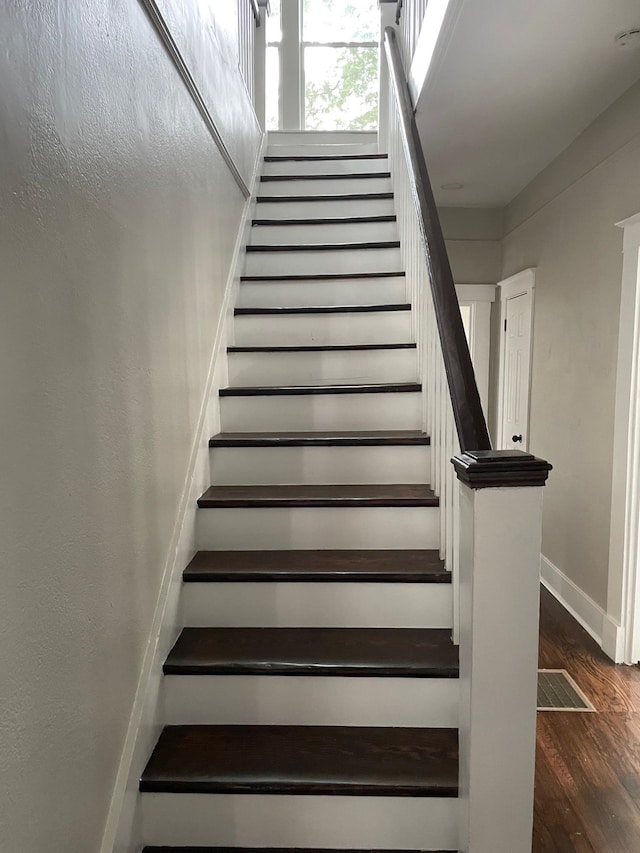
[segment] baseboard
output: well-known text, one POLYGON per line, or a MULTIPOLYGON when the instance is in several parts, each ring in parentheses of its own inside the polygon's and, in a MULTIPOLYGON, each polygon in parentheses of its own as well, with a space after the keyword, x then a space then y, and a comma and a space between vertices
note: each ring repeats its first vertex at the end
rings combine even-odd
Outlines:
POLYGON ((629 660, 625 660, 625 632, 622 626, 615 620, 611 617, 607 615, 603 624, 602 647, 604 653, 616 663, 625 663, 632 666, 638 661, 629 660))
POLYGON ((173 533, 164 568, 146 653, 144 657, 99 853, 131 853, 139 843, 136 810, 138 798, 138 780, 162 727, 159 710, 160 687, 162 678, 162 665, 179 631, 178 612, 182 572, 195 552, 195 523, 197 499, 210 484, 208 443, 210 436, 219 430, 218 389, 227 384, 227 367, 226 352, 242 266, 255 203, 254 193, 266 142, 265 133, 257 154, 251 184, 251 195, 245 202, 226 284, 223 302, 215 335, 208 375, 173 533))
POLYGON ((557 567, 542 554, 540 560, 540 570, 542 583, 591 636, 601 647, 604 624, 607 617, 605 611, 557 567))

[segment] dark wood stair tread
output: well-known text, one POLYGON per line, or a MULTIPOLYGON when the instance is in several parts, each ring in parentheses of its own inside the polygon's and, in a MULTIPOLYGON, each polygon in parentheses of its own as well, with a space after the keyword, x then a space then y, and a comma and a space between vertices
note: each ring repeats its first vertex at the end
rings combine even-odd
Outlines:
POLYGON ((437 550, 353 550, 198 551, 183 572, 183 581, 188 582, 331 582, 451 583, 451 574, 446 570, 437 550))
POLYGON ((226 847, 196 846, 145 846, 141 853, 456 853, 454 851, 400 850, 382 850, 370 848, 366 850, 346 849, 293 848, 248 848, 226 847))
POLYGON ((218 394, 222 397, 239 396, 290 396, 346 394, 383 393, 412 393, 421 391, 421 384, 416 382, 405 382, 403 383, 374 383, 298 386, 234 386, 220 389, 218 394))
POLYGON ((235 307, 234 316, 271 315, 277 315, 331 314, 354 313, 373 313, 411 311, 411 303, 389 303, 387 304, 366 304, 319 306, 298 306, 292 307, 284 306, 248 307, 235 307))
POLYGON ((327 507, 438 507, 439 499, 427 485, 415 484, 392 484, 296 485, 211 485, 198 500, 199 508, 230 508, 327 507))
POLYGON ((373 241, 345 243, 275 244, 250 245, 246 246, 246 253, 256 253, 319 252, 337 251, 355 251, 389 249, 400 248, 400 240, 387 240, 385 241, 373 241))
POLYGON ((365 351, 402 349, 417 349, 416 342, 405 342, 407 343, 336 345, 310 345, 288 346, 231 346, 227 347, 227 353, 268 352, 291 353, 298 352, 365 351))
POLYGON ((385 179, 389 179, 391 175, 389 171, 374 171, 372 172, 363 172, 316 174, 303 173, 299 174, 273 175, 262 175, 259 182, 264 183, 300 181, 308 180, 313 181, 331 180, 374 179, 380 178, 385 179))
POLYGON ((298 202, 347 201, 393 200, 393 192, 363 192, 361 193, 325 194, 321 195, 289 196, 267 196, 261 195, 256 198, 257 203, 287 203, 298 202))
POLYGON ((244 275, 240 277, 240 282, 264 282, 301 281, 324 281, 349 280, 405 277, 405 271, 388 271, 384 272, 337 273, 275 275, 244 275))
POLYGON ((227 628, 185 627, 164 664, 164 674, 191 675, 276 675, 453 678, 458 677, 458 649, 452 643, 450 630, 443 629, 383 628, 227 628))
POLYGON ((422 446, 430 444, 430 438, 424 432, 396 430, 398 431, 336 431, 314 432, 262 432, 220 433, 212 437, 209 442, 209 447, 278 447, 331 446, 422 446))
POLYGON ((284 162, 288 161, 303 162, 330 161, 365 160, 371 160, 388 159, 388 154, 384 153, 367 153, 353 154, 348 154, 294 155, 290 154, 286 155, 267 155, 263 158, 265 162, 284 162))
POLYGON ((397 217, 393 214, 385 215, 358 216, 344 217, 297 218, 293 219, 252 219, 252 226, 256 227, 267 226, 289 226, 336 225, 378 223, 397 222, 397 217))
POLYGON ((436 728, 396 728, 321 726, 195 726, 165 726, 140 780, 140 791, 145 792, 263 794, 303 794, 456 797, 458 792, 458 742, 456 730, 436 728))

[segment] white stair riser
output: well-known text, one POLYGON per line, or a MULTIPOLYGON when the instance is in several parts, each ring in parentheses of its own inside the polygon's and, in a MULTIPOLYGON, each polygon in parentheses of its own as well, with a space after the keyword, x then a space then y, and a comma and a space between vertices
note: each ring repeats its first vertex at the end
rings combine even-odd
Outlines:
POLYGON ((250 245, 275 245, 320 244, 385 241, 398 240, 398 234, 396 222, 370 222, 366 223, 324 224, 320 225, 280 225, 276 226, 256 225, 251 228, 250 245))
POLYGON ((371 199, 337 200, 319 200, 300 202, 287 201, 269 202, 258 202, 256 206, 255 218, 262 219, 284 219, 307 218, 363 216, 384 215, 391 215, 395 213, 393 199, 371 199))
POLYGON ((402 382, 417 381, 416 349, 388 350, 325 351, 281 353, 277 352, 229 353, 229 385, 262 385, 273 386, 278 384, 301 385, 402 382))
POLYGON ((184 676, 170 675, 163 678, 162 719, 165 724, 186 725, 307 725, 457 727, 459 690, 458 679, 436 678, 402 678, 246 675, 213 676, 197 675, 184 676))
POLYGON ((234 341, 236 346, 306 346, 402 343, 411 341, 411 313, 408 309, 399 311, 345 312, 315 314, 252 314, 236 316, 234 322, 234 341))
POLYGON ((266 156, 320 156, 324 157, 367 154, 378 153, 378 146, 374 143, 341 143, 329 144, 325 143, 303 144, 294 143, 277 143, 268 145, 265 152, 266 156))
MULTIPOLYGON (((328 160, 286 160, 278 162, 268 161, 264 163, 262 175, 315 174, 343 174, 385 172, 389 172, 389 162, 387 158, 364 159, 328 160)), ((307 154, 289 155, 290 156, 317 156, 307 154)), ((334 156, 330 153, 325 156, 334 156)), ((374 152, 362 152, 366 153, 376 153, 374 152)))
MULTIPOLYGON (((282 180, 261 182, 259 189, 259 196, 265 197, 317 196, 360 193, 371 193, 392 192, 391 179, 384 177, 366 178, 358 177, 354 178, 346 177, 319 179, 282 180)), ((290 174, 298 174, 293 168, 290 174)))
POLYGON ((222 431, 228 432, 347 430, 422 429, 421 393, 404 393, 307 395, 297 396, 221 397, 221 417, 222 431))
POLYGON ((340 130, 328 131, 274 130, 268 132, 268 146, 289 145, 296 145, 303 153, 314 145, 324 146, 349 145, 375 147, 374 151, 377 150, 378 137, 376 131, 360 131, 340 130))
POLYGON ((459 802, 457 798, 289 795, 222 795, 145 793, 140 796, 142 837, 145 843, 159 845, 202 845, 219 846, 384 849, 458 849, 459 802))
POLYGON ((434 583, 318 582, 277 582, 184 583, 181 600, 182 624, 195 627, 382 627, 450 628, 452 623, 452 584, 434 583))
POLYGON ((264 550, 313 549, 431 549, 439 547, 439 509, 435 507, 291 507, 269 508, 258 507, 254 508, 208 508, 198 510, 196 517, 197 544, 200 550, 264 550))
POLYGON ((242 282, 240 287, 237 305, 241 307, 267 307, 312 306, 324 305, 328 306, 374 304, 393 304, 408 302, 405 276, 369 278, 358 279, 312 280, 242 282))
POLYGON ((276 447, 214 448, 210 450, 212 484, 231 485, 327 484, 424 483, 429 482, 429 446, 351 446, 347 447, 276 447))
POLYGON ((400 250, 395 248, 377 249, 362 250, 316 251, 295 252, 297 251, 247 253, 245 263, 245 275, 261 276, 280 275, 341 274, 373 272, 395 272, 402 269, 400 250))

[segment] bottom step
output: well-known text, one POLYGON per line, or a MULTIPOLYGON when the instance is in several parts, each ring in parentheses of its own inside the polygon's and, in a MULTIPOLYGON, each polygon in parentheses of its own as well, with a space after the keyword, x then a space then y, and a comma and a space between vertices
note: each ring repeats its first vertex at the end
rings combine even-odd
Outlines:
POLYGON ((242 848, 190 846, 186 847, 146 846, 141 853, 456 853, 454 851, 398 850, 344 850, 312 848, 242 848))
POLYGON ((318 727, 314 726, 166 726, 140 779, 143 842, 240 847, 290 847, 374 849, 456 849, 459 823, 457 733, 456 729, 318 727))

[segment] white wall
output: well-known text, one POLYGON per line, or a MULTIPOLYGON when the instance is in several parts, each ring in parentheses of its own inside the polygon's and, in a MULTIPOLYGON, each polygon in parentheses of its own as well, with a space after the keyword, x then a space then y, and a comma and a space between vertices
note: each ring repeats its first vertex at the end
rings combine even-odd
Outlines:
MULTIPOLYGON (((0 171, 0 564, 3 584, 0 599, 0 850, 4 853, 89 853, 98 849, 162 574, 174 528, 203 397, 215 331, 244 199, 138 0, 25 0, 0 7, 1 144, 0 171)), ((254 158, 259 138, 254 124, 235 124, 227 145, 245 164, 254 158)), ((239 87, 223 97, 247 97, 239 87)))
POLYGON ((536 267, 530 444, 531 451, 549 460, 554 466, 545 491, 543 525, 543 554, 600 608, 606 609, 616 366, 622 257, 622 232, 614 223, 638 211, 640 204, 640 82, 597 119, 509 205, 505 212, 505 226, 503 278, 527 267, 536 267))
POLYGON ((503 211, 491 208, 469 208, 439 207, 438 210, 453 273, 456 284, 495 284, 500 277, 502 266, 502 250, 501 241, 503 230, 503 211))
MULTIPOLYGON (((502 271, 502 239, 504 227, 504 210, 495 208, 478 208, 442 207, 438 209, 455 284, 495 284, 500 280, 502 271)), ((497 383, 497 371, 498 351, 494 344, 497 329, 498 306, 494 303, 490 305, 491 333, 489 360, 488 399, 488 417, 489 427, 492 434, 493 414, 495 407, 495 387, 497 383)))

